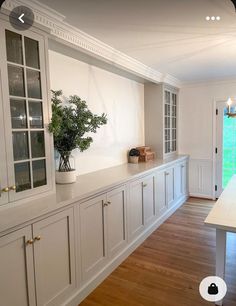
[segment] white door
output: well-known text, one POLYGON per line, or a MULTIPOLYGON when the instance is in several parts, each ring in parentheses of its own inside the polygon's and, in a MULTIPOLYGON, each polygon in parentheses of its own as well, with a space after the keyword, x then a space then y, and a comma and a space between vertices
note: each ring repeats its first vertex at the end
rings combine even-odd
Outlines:
POLYGON ((24 306, 36 306, 35 295, 34 270, 33 259, 33 244, 31 225, 22 229, 7 235, 0 238, 0 304, 6 306, 11 306, 15 305, 24 306))
POLYGON ((129 215, 128 219, 129 235, 130 239, 132 239, 138 236, 143 231, 144 227, 144 217, 143 196, 143 182, 142 178, 130 183, 129 193, 130 199, 128 207, 128 215, 129 215))
POLYGON ((186 162, 182 162, 182 163, 177 164, 174 169, 174 181, 175 197, 175 201, 179 200, 179 199, 187 194, 187 166, 186 162))
POLYGON ((158 216, 160 216, 164 214, 168 208, 167 204, 166 191, 166 178, 165 171, 158 171, 156 175, 156 193, 158 216))
POLYGON ((174 168, 168 168, 167 170, 166 168, 165 175, 166 192, 166 196, 167 206, 169 209, 174 203, 174 168))
POLYGON ((6 146, 9 199, 11 202, 37 193, 41 193, 50 189, 52 185, 51 158, 51 152, 50 137, 47 127, 49 120, 48 106, 47 71, 45 55, 45 37, 34 32, 30 31, 18 31, 13 28, 6 22, 0 20, 0 58, 1 80, 2 92, 0 97, 3 107, 5 140, 6 146))
POLYGON ((217 112, 216 121, 216 146, 215 150, 216 170, 216 197, 219 197, 222 192, 234 174, 236 174, 236 118, 230 118, 226 115, 227 111, 227 106, 225 101, 221 101, 216 103, 217 112))
POLYGON ((150 176, 144 179, 143 182, 143 197, 144 217, 144 222, 145 226, 147 226, 152 223, 155 217, 155 177, 152 175, 150 175, 150 176))
POLYGON ((82 267, 82 277, 85 282, 87 280, 97 273, 105 264, 107 259, 106 232, 106 215, 108 206, 106 204, 106 196, 105 194, 94 198, 81 204, 80 205, 80 225, 81 245, 82 267))
POLYGON ((58 305, 62 303, 62 301, 69 297, 70 293, 75 287, 75 250, 73 212, 73 208, 64 211, 33 224, 34 249, 35 265, 36 288, 37 302, 37 306, 41 306, 58 305))
POLYGON ((107 203, 108 205, 106 209, 107 211, 107 223, 108 253, 110 257, 113 257, 125 247, 127 243, 126 219, 126 191, 125 187, 121 187, 111 191, 107 193, 107 203))

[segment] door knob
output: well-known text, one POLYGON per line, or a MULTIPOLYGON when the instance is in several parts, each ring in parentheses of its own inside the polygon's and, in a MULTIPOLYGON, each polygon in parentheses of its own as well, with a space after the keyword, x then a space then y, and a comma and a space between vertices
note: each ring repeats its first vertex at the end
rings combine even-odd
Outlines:
POLYGON ((9 188, 7 187, 4 188, 0 191, 4 192, 8 192, 9 190, 9 188))
POLYGON ((34 241, 40 241, 41 240, 41 236, 36 236, 34 239, 34 241))
POLYGON ((26 243, 27 245, 31 245, 35 242, 34 241, 33 239, 29 239, 26 243))

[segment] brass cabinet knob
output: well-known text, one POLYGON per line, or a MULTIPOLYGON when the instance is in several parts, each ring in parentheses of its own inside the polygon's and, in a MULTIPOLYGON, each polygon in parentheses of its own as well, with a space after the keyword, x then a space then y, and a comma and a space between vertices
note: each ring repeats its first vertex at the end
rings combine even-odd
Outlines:
POLYGON ((34 239, 34 241, 40 241, 41 240, 41 236, 36 236, 34 239))
POLYGON ((26 243, 27 245, 31 245, 35 242, 34 241, 33 239, 29 239, 26 243))
POLYGON ((143 183, 143 187, 147 187, 147 184, 145 183, 143 183))
POLYGON ((165 175, 168 176, 169 174, 169 172, 165 172, 165 175))
POLYGON ((108 204, 109 203, 105 202, 103 203, 103 207, 108 206, 108 204))
POLYGON ((9 186, 9 190, 15 191, 16 190, 16 186, 14 185, 10 187, 9 186))
POLYGON ((7 187, 4 188, 0 191, 4 192, 8 192, 9 190, 9 188, 7 187))
POLYGON ((109 201, 106 203, 109 205, 112 203, 109 201))

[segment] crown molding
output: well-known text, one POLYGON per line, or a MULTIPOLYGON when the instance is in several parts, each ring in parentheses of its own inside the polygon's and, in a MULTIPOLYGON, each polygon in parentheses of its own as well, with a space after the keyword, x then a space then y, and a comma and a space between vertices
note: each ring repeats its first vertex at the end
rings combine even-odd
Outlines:
POLYGON ((236 79, 235 77, 231 77, 231 78, 218 79, 206 80, 200 80, 193 82, 195 81, 189 82, 182 82, 181 84, 181 88, 188 88, 201 87, 205 87, 221 85, 233 84, 236 83, 236 79))
POLYGON ((147 80, 156 83, 161 83, 163 82, 178 88, 181 86, 180 81, 169 75, 165 75, 133 58, 117 50, 71 25, 65 22, 65 16, 52 9, 36 0, 6 0, 2 7, 7 10, 11 10, 17 6, 22 5, 29 7, 34 11, 36 23, 49 29, 50 33, 50 38, 55 39, 63 43, 102 60, 147 80))

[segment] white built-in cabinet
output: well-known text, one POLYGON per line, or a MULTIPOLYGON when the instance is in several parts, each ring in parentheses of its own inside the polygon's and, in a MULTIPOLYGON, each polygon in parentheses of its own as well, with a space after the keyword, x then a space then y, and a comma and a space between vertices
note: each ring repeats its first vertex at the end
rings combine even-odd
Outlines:
POLYGON ((145 83, 144 88, 145 112, 144 110, 145 118, 145 143, 152 148, 152 150, 156 152, 157 158, 167 158, 176 154, 177 152, 177 139, 178 133, 177 129, 178 99, 178 89, 175 88, 166 84, 145 83))
POLYGON ((5 306, 19 305, 24 306, 56 306, 60 305, 77 306, 86 295, 97 285, 153 231, 187 199, 188 193, 187 176, 188 162, 187 158, 182 158, 164 166, 158 167, 134 178, 130 178, 120 185, 115 186, 77 202, 71 203, 68 208, 47 216, 42 217, 28 225, 4 235, 0 238, 0 290, 1 304, 5 306))
POLYGON ((73 207, 55 215, 46 218, 31 225, 0 238, 0 268, 1 266, 0 287, 1 305, 8 306, 18 305, 23 306, 45 306, 60 305, 62 300, 69 297, 69 295, 75 287, 75 248, 73 207))
POLYGON ((103 267, 108 260, 113 257, 125 247, 127 243, 126 216, 126 187, 123 186, 91 199, 81 204, 79 209, 80 221, 81 252, 82 268, 82 279, 87 280, 103 267))
POLYGON ((34 29, 25 31, 17 31, 6 21, 0 20, 0 91, 0 141, 1 145, 0 156, 0 205, 18 200, 48 191, 53 188, 52 153, 52 147, 51 137, 47 130, 47 124, 49 123, 50 103, 48 80, 47 53, 47 41, 45 35, 41 32, 34 29))

